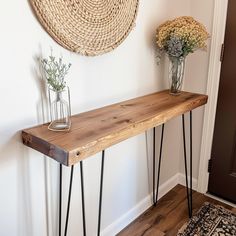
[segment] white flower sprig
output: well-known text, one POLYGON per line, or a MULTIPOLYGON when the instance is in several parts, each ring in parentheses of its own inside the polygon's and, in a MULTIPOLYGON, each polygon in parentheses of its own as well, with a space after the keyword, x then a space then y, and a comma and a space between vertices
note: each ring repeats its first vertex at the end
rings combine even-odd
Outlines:
POLYGON ((65 77, 69 70, 71 66, 71 63, 67 64, 64 64, 61 57, 57 60, 56 59, 52 54, 48 59, 45 59, 45 58, 41 60, 42 66, 44 70, 45 76, 45 78, 51 89, 56 92, 62 91, 65 89, 66 85, 65 77))

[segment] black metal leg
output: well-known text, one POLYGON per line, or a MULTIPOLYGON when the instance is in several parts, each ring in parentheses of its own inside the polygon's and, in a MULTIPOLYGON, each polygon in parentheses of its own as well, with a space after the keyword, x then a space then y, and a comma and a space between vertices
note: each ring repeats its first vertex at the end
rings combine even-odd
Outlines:
POLYGON ((159 157, 158 170, 157 182, 156 191, 155 206, 158 200, 159 187, 160 175, 161 164, 162 156, 163 142, 164 132, 165 124, 162 125, 161 138, 160 149, 159 153, 159 157))
POLYGON ((155 151, 156 153, 155 149, 156 151, 155 146, 155 132, 156 134, 155 130, 156 130, 154 126, 153 131, 153 202, 154 206, 156 205, 155 196, 155 174, 156 176, 155 172, 156 168, 155 157, 155 151))
POLYGON ((184 154, 185 170, 186 186, 187 197, 188 205, 189 218, 191 218, 192 217, 191 210, 190 196, 189 191, 188 176, 187 159, 186 145, 185 128, 185 118, 183 113, 182 118, 183 134, 183 140, 184 150, 184 154))
POLYGON ((61 236, 61 219, 62 203, 62 164, 60 164, 59 171, 59 228, 58 233, 59 231, 59 236, 61 236))
POLYGON ((153 202, 154 206, 156 206, 158 198, 159 186, 160 174, 161 164, 162 154, 163 144, 164 130, 165 124, 162 125, 161 138, 160 149, 159 153, 158 170, 157 177, 157 181, 156 190, 155 187, 155 178, 156 162, 155 158, 156 152, 155 141, 156 130, 154 126, 153 133, 153 202))
POLYGON ((103 184, 104 168, 104 164, 105 154, 105 150, 103 150, 102 153, 101 171, 100 185, 100 189, 99 204, 98 222, 97 236, 101 235, 100 234, 101 222, 101 218, 102 202, 102 198, 103 188, 103 184))
POLYGON ((84 185, 83 170, 83 163, 81 160, 80 164, 80 168, 81 180, 81 191, 82 207, 82 211, 83 227, 83 236, 86 236, 86 226, 85 211, 85 202, 84 198, 85 200, 84 195, 84 185))
POLYGON ((191 214, 191 218, 192 216, 193 207, 192 192, 192 111, 190 111, 190 202, 191 214))
POLYGON ((69 217, 70 207, 71 198, 72 186, 73 178, 74 166, 72 166, 71 169, 70 182, 69 189, 68 202, 67 207, 66 220, 65 227, 64 236, 68 235, 67 234, 68 224, 69 217))

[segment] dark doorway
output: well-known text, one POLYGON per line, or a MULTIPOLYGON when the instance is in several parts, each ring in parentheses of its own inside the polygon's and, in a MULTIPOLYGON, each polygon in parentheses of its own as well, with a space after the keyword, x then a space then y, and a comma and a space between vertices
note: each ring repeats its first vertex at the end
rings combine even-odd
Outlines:
POLYGON ((211 194, 221 197, 234 203, 236 203, 236 0, 229 0, 228 7, 227 19, 225 36, 224 49, 219 89, 217 108, 213 141, 211 157, 210 175, 208 189, 211 194))

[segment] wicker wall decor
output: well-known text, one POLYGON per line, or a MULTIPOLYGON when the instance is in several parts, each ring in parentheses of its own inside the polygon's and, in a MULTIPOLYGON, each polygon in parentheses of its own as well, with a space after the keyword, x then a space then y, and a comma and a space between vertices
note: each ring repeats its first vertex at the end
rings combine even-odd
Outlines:
POLYGON ((138 8, 139 0, 55 0, 30 0, 33 9, 41 24, 52 37, 58 43, 69 50, 88 56, 96 56, 111 51, 122 43, 134 26, 138 8))

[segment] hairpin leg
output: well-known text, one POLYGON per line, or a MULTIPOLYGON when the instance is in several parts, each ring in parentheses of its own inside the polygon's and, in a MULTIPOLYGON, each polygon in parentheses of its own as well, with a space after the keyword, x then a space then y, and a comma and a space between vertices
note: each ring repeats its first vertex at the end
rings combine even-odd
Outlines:
POLYGON ((191 202, 190 198, 191 198, 190 196, 191 190, 189 191, 188 177, 188 173, 187 158, 186 145, 185 128, 185 118, 183 113, 182 118, 183 134, 183 138, 184 154, 185 170, 186 186, 187 200, 188 204, 188 208, 189 218, 193 217, 192 216, 191 211, 191 202))
POLYGON ((69 218, 70 206, 71 198, 72 186, 73 178, 74 166, 72 166, 71 169, 70 182, 69 189, 68 202, 67 207, 66 220, 65 227, 64 236, 68 235, 67 234, 68 224, 69 218))
POLYGON ((156 168, 155 155, 156 150, 155 145, 155 135, 156 131, 155 133, 156 128, 154 126, 153 131, 153 202, 154 206, 156 205, 155 196, 155 174, 156 176, 155 172, 156 168))
POLYGON ((80 168, 81 180, 81 191, 82 207, 82 211, 83 227, 83 236, 86 236, 86 225, 85 210, 85 202, 84 198, 85 200, 84 195, 84 185, 83 170, 83 163, 81 160, 80 164, 80 168))
POLYGON ((156 192, 155 204, 157 203, 158 199, 159 188, 160 176, 161 165, 162 155, 163 144, 164 132, 165 124, 162 125, 161 137, 161 141, 159 155, 158 171, 157 181, 156 192))
POLYGON ((161 138, 160 149, 159 153, 158 170, 157 177, 157 181, 156 190, 155 187, 155 170, 156 168, 155 153, 156 155, 155 150, 155 128, 154 126, 153 137, 153 203, 155 207, 156 205, 158 200, 159 186, 160 176, 161 164, 162 156, 163 142, 164 132, 165 124, 162 125, 161 138))
POLYGON ((102 202, 103 187, 103 183, 104 169, 104 164, 105 154, 105 150, 103 150, 102 153, 101 171, 100 185, 100 189, 99 204, 98 222, 98 226, 97 233, 98 236, 100 235, 101 222, 101 218, 102 202))
POLYGON ((191 218, 192 216, 193 206, 192 193, 193 195, 192 190, 192 111, 190 111, 190 201, 191 213, 191 218))
POLYGON ((62 204, 62 164, 60 164, 59 171, 59 231, 58 229, 59 236, 61 236, 61 220, 62 204))

